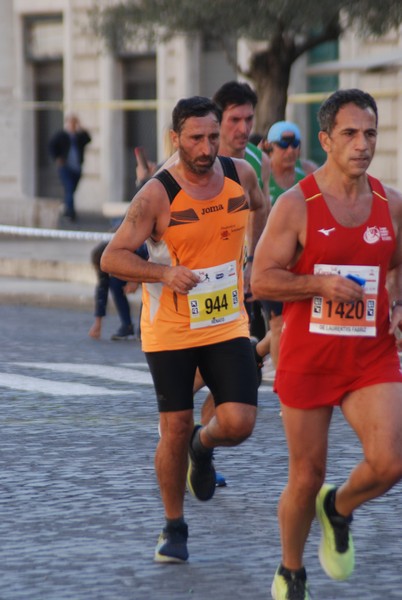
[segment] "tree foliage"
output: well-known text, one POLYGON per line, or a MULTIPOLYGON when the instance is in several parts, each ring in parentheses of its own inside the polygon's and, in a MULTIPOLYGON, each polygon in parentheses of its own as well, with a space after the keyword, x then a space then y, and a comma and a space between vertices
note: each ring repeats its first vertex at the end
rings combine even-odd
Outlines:
POLYGON ((100 0, 92 12, 92 21, 95 30, 113 51, 120 51, 129 39, 165 40, 179 33, 201 34, 218 41, 232 63, 235 59, 232 53, 233 38, 245 38, 262 42, 261 49, 253 54, 247 72, 242 72, 237 64, 237 70, 250 79, 259 95, 259 110, 257 117, 259 128, 264 131, 274 121, 284 117, 287 100, 287 93, 292 65, 302 54, 326 41, 337 40, 347 28, 352 26, 363 35, 381 35, 402 23, 402 0, 276 0, 144 0, 100 0))

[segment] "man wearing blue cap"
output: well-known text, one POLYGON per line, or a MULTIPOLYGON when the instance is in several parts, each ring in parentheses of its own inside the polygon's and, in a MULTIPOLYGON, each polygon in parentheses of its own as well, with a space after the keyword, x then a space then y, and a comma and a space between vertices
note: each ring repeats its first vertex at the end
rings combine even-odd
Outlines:
POLYGON ((270 158, 271 164, 270 189, 271 204, 273 205, 280 194, 284 192, 313 171, 318 167, 314 162, 300 158, 301 136, 300 130, 298 126, 292 122, 288 121, 279 121, 274 123, 268 132, 267 139, 263 146, 270 158))
MULTIPOLYGON (((265 152, 269 155, 271 167, 269 186, 271 205, 273 205, 279 196, 306 176, 317 169, 317 165, 312 161, 300 158, 301 136, 299 127, 291 121, 277 121, 268 131, 267 138, 262 145, 265 152)), ((256 350, 261 357, 270 353, 274 369, 277 366, 280 336, 283 324, 282 314, 283 302, 264 300, 262 304, 269 322, 269 330, 266 335, 257 345, 256 350)))

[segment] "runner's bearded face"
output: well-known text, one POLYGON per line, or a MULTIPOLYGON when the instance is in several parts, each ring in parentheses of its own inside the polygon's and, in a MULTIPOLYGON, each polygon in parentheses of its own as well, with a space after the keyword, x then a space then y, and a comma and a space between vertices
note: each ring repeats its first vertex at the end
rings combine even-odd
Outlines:
POLYGON ((219 132, 219 124, 215 116, 211 113, 203 117, 190 117, 185 123, 178 137, 178 148, 180 159, 187 168, 195 174, 200 175, 207 173, 212 167, 218 153, 220 133, 219 132))

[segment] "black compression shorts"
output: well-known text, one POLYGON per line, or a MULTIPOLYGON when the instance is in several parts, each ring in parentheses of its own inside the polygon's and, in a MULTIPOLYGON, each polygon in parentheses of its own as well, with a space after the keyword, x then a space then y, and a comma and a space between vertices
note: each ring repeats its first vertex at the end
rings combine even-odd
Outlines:
POLYGON ((226 402, 236 402, 256 406, 258 385, 256 364, 249 338, 237 338, 229 341, 189 349, 151 352, 145 354, 153 379, 160 413, 193 409, 193 389, 195 373, 198 366, 205 383, 213 394, 216 406, 226 402))

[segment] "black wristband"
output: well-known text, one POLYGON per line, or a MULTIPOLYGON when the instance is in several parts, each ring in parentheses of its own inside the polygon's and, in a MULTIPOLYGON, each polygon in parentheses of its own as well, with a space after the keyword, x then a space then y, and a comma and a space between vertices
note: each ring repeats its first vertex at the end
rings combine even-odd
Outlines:
POLYGON ((248 257, 247 255, 246 262, 248 262, 252 263, 254 258, 254 256, 253 255, 249 255, 248 257))

